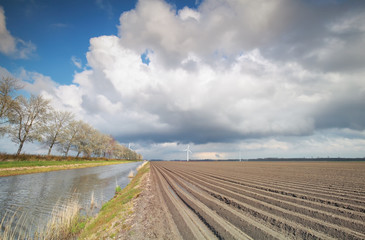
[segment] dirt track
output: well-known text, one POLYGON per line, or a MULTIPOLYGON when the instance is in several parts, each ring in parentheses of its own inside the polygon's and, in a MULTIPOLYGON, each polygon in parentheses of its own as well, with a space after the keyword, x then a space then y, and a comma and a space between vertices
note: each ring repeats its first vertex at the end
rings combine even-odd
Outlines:
POLYGON ((323 162, 151 162, 151 177, 163 202, 168 208, 180 234, 185 239, 355 239, 365 239, 365 163, 323 162))

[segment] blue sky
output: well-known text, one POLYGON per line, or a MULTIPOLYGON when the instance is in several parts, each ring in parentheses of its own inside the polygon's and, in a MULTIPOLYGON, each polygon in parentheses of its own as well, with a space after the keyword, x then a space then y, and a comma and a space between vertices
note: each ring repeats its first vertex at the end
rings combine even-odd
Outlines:
MULTIPOLYGON (((74 72, 79 70, 73 63, 71 59, 73 56, 80 60, 85 64, 86 60, 85 55, 88 50, 90 38, 105 35, 117 35, 120 14, 134 8, 137 2, 136 0, 119 1, 115 0, 98 0, 94 1, 82 0, 73 1, 69 0, 64 1, 60 0, 53 1, 43 0, 27 1, 21 0, 3 0, 0 4, 4 9, 6 16, 6 26, 12 35, 25 41, 29 41, 37 47, 27 59, 10 59, 6 56, 0 54, 0 65, 12 72, 17 72, 21 68, 51 76, 54 81, 64 84, 68 84, 72 82, 74 72)), ((170 4, 178 9, 186 5, 193 8, 196 7, 195 0, 191 1, 169 1, 170 4)))
MULTIPOLYGON (((193 153, 192 158, 237 158, 241 150, 243 158, 272 157, 365 157, 365 67, 365 1, 283 1, 233 0, 174 1, 154 0, 122 1, 112 0, 75 1, 1 0, 0 5, 0 73, 11 74, 24 82, 26 93, 41 94, 50 99, 55 108, 72 111, 81 119, 103 132, 112 135, 123 144, 133 143, 134 148, 147 158, 184 159, 183 151, 189 143, 193 153)), ((3 138, 0 151, 11 151, 15 147, 7 140, 3 138)), ((37 151, 45 151, 39 147, 37 151)))

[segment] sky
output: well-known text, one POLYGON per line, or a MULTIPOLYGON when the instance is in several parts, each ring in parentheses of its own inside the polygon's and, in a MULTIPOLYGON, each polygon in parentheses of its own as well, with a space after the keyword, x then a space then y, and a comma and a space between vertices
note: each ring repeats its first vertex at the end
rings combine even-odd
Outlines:
MULTIPOLYGON (((0 74, 10 74, 24 82, 24 92, 28 94, 41 94, 50 99, 55 108, 70 111, 102 132, 111 135, 122 144, 129 144, 147 159, 184 159, 186 146, 190 145, 192 159, 217 159, 283 157, 365 157, 365 1, 323 0, 200 0, 181 1, 149 0, 128 1, 106 0, 0 0, 0 74)), ((7 139, 2 138, 0 151, 15 151, 16 146, 7 139)), ((25 151, 43 151, 29 144, 25 151)))

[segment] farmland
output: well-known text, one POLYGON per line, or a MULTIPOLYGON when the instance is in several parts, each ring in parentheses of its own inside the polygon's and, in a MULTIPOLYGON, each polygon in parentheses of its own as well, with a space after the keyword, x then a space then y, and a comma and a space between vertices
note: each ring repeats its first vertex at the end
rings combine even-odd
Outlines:
POLYGON ((166 205, 179 235, 184 239, 336 239, 365 239, 365 162, 360 162, 151 162, 151 177, 154 184, 157 188, 156 192, 164 205, 166 205))

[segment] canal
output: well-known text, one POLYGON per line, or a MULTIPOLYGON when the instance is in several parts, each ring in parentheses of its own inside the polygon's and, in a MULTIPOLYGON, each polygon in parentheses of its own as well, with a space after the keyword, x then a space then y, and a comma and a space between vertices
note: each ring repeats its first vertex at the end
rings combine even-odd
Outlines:
POLYGON ((89 208, 92 197, 96 203, 99 210, 104 202, 107 202, 115 195, 116 184, 123 188, 129 183, 128 175, 131 170, 136 171, 136 168, 143 162, 133 162, 129 163, 87 168, 57 171, 33 174, 21 175, 5 177, 0 177, 0 223, 5 215, 7 219, 12 216, 16 218, 22 217, 26 221, 22 224, 26 229, 22 230, 32 232, 43 226, 50 217, 52 210, 62 206, 72 199, 77 198, 81 206, 85 209, 89 208))

